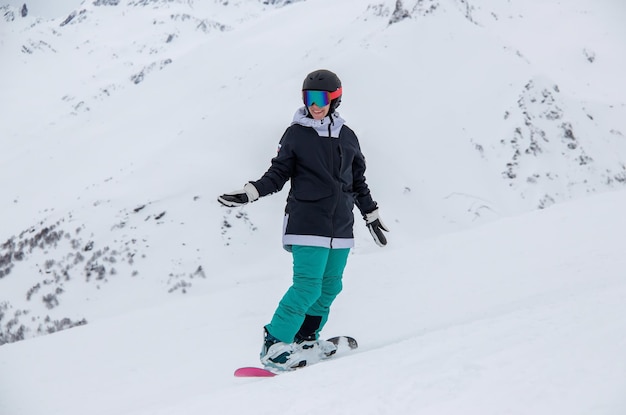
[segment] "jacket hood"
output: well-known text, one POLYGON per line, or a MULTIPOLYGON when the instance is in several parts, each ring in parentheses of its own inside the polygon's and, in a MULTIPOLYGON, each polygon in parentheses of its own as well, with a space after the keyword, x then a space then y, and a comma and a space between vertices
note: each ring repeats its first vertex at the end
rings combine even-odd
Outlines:
POLYGON ((345 122, 345 121, 336 111, 330 114, 321 120, 316 120, 312 118, 308 117, 308 110, 303 106, 296 111, 293 118, 292 125, 297 124, 307 127, 311 127, 322 137, 327 137, 338 138, 341 129, 345 122))

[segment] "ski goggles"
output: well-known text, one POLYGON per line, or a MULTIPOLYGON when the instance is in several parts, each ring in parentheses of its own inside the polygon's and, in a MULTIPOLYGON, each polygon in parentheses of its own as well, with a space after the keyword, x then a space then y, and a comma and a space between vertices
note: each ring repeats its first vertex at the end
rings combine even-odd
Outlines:
POLYGON ((324 107, 330 104, 331 101, 341 96, 342 94, 342 88, 338 88, 337 90, 333 92, 316 90, 303 90, 303 100, 306 106, 309 107, 315 104, 319 107, 324 107))

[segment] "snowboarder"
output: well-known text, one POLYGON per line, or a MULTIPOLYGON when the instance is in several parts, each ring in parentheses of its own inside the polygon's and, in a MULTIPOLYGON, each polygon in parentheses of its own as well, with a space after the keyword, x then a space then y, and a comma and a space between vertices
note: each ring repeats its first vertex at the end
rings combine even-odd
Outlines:
POLYGON ((218 201, 227 207, 239 207, 281 190, 287 181, 291 179, 291 187, 287 199, 283 229, 283 247, 293 255, 293 283, 280 302, 269 324, 264 327, 264 338, 260 357, 262 365, 278 370, 285 370, 306 365, 306 356, 315 353, 321 358, 332 355, 336 349, 332 343, 319 340, 319 333, 327 321, 331 304, 342 289, 342 277, 350 249, 354 246, 353 227, 354 220, 353 207, 358 207, 375 242, 380 246, 385 246, 387 241, 383 231, 389 232, 379 216, 377 203, 372 199, 364 174, 366 167, 357 137, 336 111, 342 99, 342 85, 337 75, 328 70, 316 70, 305 77, 302 89, 303 106, 297 110, 292 122, 281 138, 277 155, 272 159, 270 168, 259 180, 246 183, 242 189, 219 196, 218 201))

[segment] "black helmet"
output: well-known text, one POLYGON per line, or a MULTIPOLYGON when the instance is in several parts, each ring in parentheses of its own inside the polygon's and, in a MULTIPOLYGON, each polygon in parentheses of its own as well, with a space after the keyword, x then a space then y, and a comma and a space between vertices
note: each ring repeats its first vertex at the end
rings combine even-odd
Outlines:
POLYGON ((330 113, 334 112, 341 102, 342 92, 342 86, 339 77, 334 73, 328 70, 321 69, 313 72, 306 76, 305 81, 304 79, 302 90, 316 90, 327 91, 331 93, 331 100, 330 113))

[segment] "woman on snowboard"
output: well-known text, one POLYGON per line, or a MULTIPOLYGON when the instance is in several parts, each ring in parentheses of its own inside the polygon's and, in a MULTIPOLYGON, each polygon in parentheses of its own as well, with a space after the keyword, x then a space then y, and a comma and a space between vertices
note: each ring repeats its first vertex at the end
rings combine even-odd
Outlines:
POLYGON ((246 183, 243 189, 221 195, 217 201, 228 207, 241 206, 281 190, 287 181, 291 179, 291 188, 288 194, 284 220, 283 247, 293 255, 293 283, 280 302, 271 321, 264 329, 264 340, 260 358, 264 366, 279 370, 285 370, 306 365, 306 361, 313 356, 320 358, 332 355, 337 349, 332 343, 319 340, 319 333, 327 321, 331 304, 342 288, 342 277, 350 249, 354 246, 353 227, 354 220, 353 207, 358 207, 376 243, 383 247, 387 242, 383 232, 388 230, 379 217, 377 204, 372 198, 364 175, 366 167, 357 137, 336 111, 342 96, 341 82, 335 73, 327 70, 317 70, 306 76, 302 89, 303 107, 297 110, 292 122, 281 138, 277 156, 272 159, 270 168, 259 180, 246 183))

